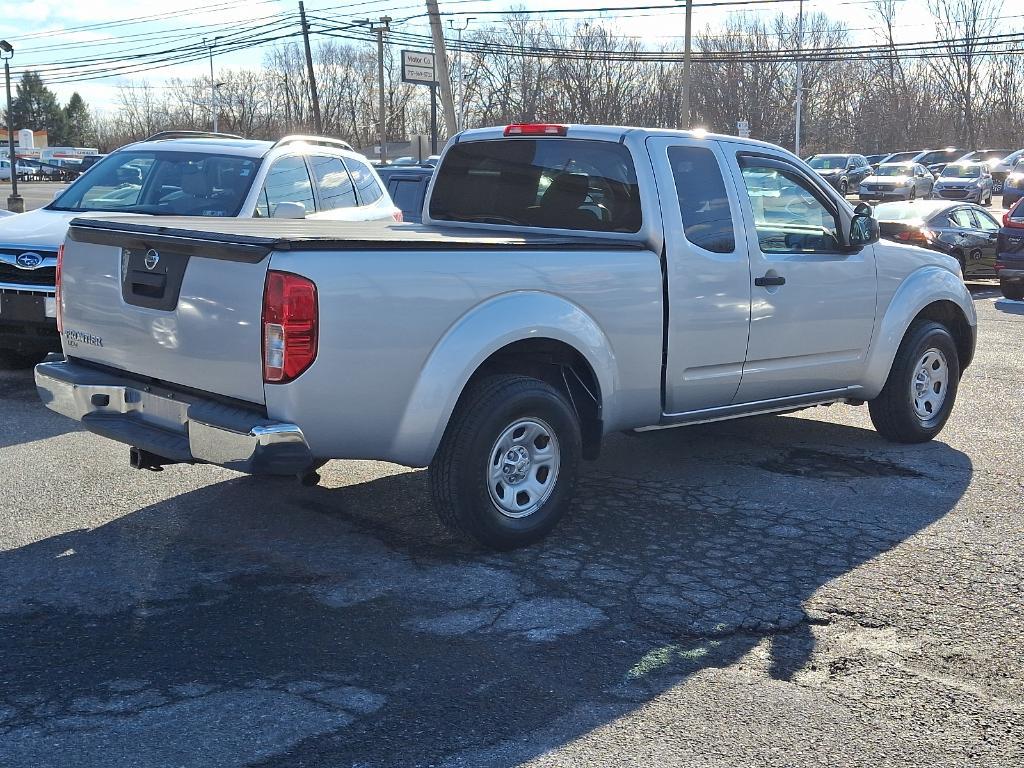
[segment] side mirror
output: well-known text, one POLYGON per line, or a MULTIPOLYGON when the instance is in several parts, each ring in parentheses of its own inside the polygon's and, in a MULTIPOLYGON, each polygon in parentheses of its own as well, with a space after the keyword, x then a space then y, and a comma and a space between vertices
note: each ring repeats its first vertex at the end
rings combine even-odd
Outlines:
POLYGON ((873 217, 871 207, 861 202, 857 207, 851 223, 848 243, 853 249, 876 242, 880 239, 880 229, 878 221, 873 217))
POLYGON ((296 219, 304 219, 306 215, 306 207, 302 202, 279 202, 274 208, 273 218, 296 219))

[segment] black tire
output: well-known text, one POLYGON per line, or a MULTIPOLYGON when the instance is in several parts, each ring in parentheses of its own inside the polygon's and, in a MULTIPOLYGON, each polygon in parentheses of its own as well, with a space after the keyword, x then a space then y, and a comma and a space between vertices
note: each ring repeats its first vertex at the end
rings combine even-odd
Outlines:
MULTIPOLYGON (((497 375, 482 379, 470 387, 460 400, 429 469, 430 490, 436 511, 443 524, 455 533, 470 537, 483 546, 497 550, 510 550, 534 543, 548 534, 566 512, 573 497, 581 453, 581 429, 574 410, 563 394, 544 381, 523 375, 497 375), (554 486, 545 489, 541 506, 522 517, 514 517, 503 511, 492 497, 489 469, 492 451, 500 437, 522 419, 534 419, 552 430, 559 467, 553 478, 547 474, 554 486)), ((493 466, 497 469, 503 454, 495 453, 493 466)))
POLYGON ((842 196, 845 198, 848 192, 849 186, 847 179, 842 179, 840 182, 839 190, 842 196))
POLYGON ((915 185, 910 191, 908 198, 908 200, 912 201, 916 199, 917 196, 916 187, 915 185))
POLYGON ((1024 284, 1016 283, 1010 283, 1003 281, 1000 284, 1000 289, 1004 298, 1017 301, 1024 300, 1024 284))
POLYGON ((948 329, 942 324, 926 320, 918 320, 911 324, 900 345, 885 385, 879 396, 869 402, 870 417, 877 431, 887 440, 903 443, 918 443, 933 439, 942 429, 954 407, 960 376, 960 368, 956 344, 948 329), (929 350, 938 350, 945 358, 947 373, 944 393, 941 405, 925 417, 919 416, 911 392, 913 382, 918 373, 918 364, 929 350))

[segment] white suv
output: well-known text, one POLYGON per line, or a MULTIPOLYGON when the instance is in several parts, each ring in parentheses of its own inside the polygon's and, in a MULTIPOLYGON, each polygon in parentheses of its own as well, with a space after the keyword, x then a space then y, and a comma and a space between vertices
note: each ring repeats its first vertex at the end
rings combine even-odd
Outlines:
POLYGON ((251 140, 229 135, 194 132, 164 132, 111 153, 63 191, 46 207, 0 220, 0 350, 33 354, 59 348, 54 311, 56 252, 65 238, 69 222, 76 217, 101 217, 113 214, 142 214, 172 216, 319 218, 352 221, 391 219, 401 222, 402 212, 393 204, 380 179, 365 157, 353 151, 345 141, 311 136, 288 136, 276 142, 251 140))

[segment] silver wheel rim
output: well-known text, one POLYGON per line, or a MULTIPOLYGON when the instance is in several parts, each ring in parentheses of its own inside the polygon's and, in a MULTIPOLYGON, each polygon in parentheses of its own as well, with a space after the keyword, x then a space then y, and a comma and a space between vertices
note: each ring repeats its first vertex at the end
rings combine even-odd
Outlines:
POLYGON ((486 474, 490 498, 499 512, 508 517, 517 519, 526 517, 534 513, 548 500, 556 485, 560 463, 559 443, 553 429, 545 422, 536 418, 523 418, 515 421, 504 430, 492 446, 487 461, 486 474))
POLYGON ((923 354, 914 368, 910 386, 910 391, 915 413, 921 422, 927 422, 935 418, 940 412, 947 396, 949 381, 949 371, 947 359, 943 352, 936 348, 929 348, 923 354))

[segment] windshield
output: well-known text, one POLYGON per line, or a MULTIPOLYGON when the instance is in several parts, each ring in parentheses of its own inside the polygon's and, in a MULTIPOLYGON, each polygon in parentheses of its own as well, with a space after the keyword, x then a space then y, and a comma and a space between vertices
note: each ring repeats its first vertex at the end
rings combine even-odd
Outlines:
POLYGON ((812 158, 809 162, 810 167, 819 170, 829 170, 838 169, 845 170, 847 167, 847 155, 820 155, 812 158))
POLYGON ((638 232, 641 224, 641 207, 635 170, 628 148, 613 142, 558 138, 514 139, 462 142, 450 149, 438 170, 430 200, 430 215, 433 219, 610 232, 638 232))
POLYGON ((887 162, 891 162, 894 163, 913 159, 920 153, 916 151, 907 151, 903 152, 893 153, 886 158, 887 162))
POLYGON ((954 160, 962 156, 962 149, 945 149, 943 150, 936 150, 926 153, 923 157, 919 158, 917 162, 926 165, 945 161, 954 160))
POLYGON ((913 168, 909 166, 893 165, 882 165, 877 170, 875 176, 890 176, 894 177, 909 176, 913 175, 913 168))
POLYGON ((962 159, 970 159, 976 161, 988 162, 994 160, 1001 160, 1012 152, 1009 150, 984 150, 982 151, 977 151, 970 154, 962 159))
POLYGON ((981 176, 981 167, 977 165, 947 165, 942 173, 942 177, 953 178, 976 178, 981 176))
POLYGON ((230 155, 168 151, 125 151, 115 153, 95 164, 90 172, 71 185, 48 208, 52 210, 80 212, 99 211, 161 215, 215 216, 230 217, 237 215, 253 181, 259 161, 230 155))

